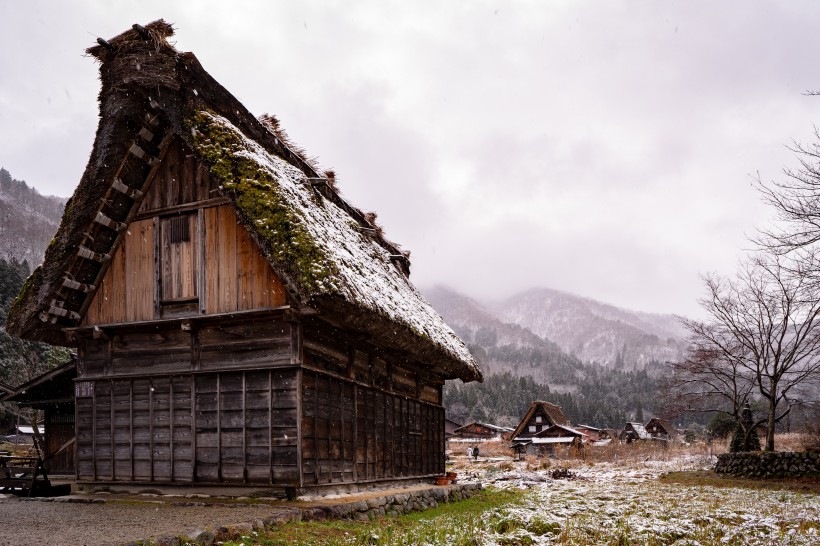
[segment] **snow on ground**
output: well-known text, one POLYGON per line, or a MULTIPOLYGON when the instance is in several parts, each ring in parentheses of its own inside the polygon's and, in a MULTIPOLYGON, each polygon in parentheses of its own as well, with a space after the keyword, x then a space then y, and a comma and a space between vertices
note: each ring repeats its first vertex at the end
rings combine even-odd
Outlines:
POLYGON ((701 457, 669 461, 649 461, 621 467, 606 463, 570 468, 576 477, 571 479, 552 479, 549 469, 535 472, 523 470, 498 471, 491 466, 472 475, 473 479, 481 478, 486 485, 503 488, 523 488, 529 490, 523 505, 498 510, 489 516, 491 522, 485 544, 665 544, 688 545, 733 544, 751 545, 776 544, 820 545, 820 496, 813 493, 667 484, 657 479, 665 471, 711 468, 701 457))

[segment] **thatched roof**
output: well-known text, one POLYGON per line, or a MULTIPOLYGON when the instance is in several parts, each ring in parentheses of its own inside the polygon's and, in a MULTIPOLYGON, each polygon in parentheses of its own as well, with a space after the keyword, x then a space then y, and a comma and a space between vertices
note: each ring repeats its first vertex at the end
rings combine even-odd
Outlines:
POLYGON ((648 431, 654 427, 659 427, 663 430, 663 434, 666 434, 670 440, 677 440, 680 434, 676 428, 668 421, 663 419, 657 418, 651 418, 647 423, 644 428, 648 431))
POLYGON ((62 330, 80 323, 130 220, 134 215, 170 140, 179 139, 193 150, 220 185, 220 193, 234 205, 237 215, 289 292, 289 298, 298 308, 316 310, 331 321, 383 341, 438 369, 446 377, 481 381, 481 371, 463 343, 411 284, 409 255, 384 237, 370 213, 366 214, 346 202, 336 190, 333 173, 322 173, 289 141, 275 119, 266 115, 257 119, 205 71, 192 53, 178 52, 166 39, 174 34, 172 26, 161 20, 129 30, 88 50, 100 63, 102 87, 100 94, 100 121, 90 159, 41 267, 35 270, 8 315, 7 330, 16 336, 59 344, 71 344, 62 330))
POLYGON ((549 421, 543 425, 568 425, 569 422, 560 406, 544 401, 534 401, 531 405, 527 412, 516 428, 511 437, 515 439, 522 435, 525 427, 532 417, 538 412, 546 416, 549 421))

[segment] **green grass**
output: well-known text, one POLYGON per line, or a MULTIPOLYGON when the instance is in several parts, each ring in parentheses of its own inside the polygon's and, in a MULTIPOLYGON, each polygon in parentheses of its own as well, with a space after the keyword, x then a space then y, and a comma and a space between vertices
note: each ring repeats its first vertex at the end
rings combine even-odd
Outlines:
POLYGON ((691 486, 704 486, 740 488, 760 490, 785 490, 806 493, 820 493, 820 478, 786 479, 739 478, 725 475, 706 470, 690 471, 669 472, 660 476, 659 481, 664 484, 677 484, 691 486))
POLYGON ((284 546, 305 545, 324 546, 347 545, 364 546, 433 544, 463 546, 477 546, 482 531, 517 524, 511 520, 507 520, 498 514, 498 510, 522 503, 524 493, 520 491, 498 490, 489 488, 468 499, 457 502, 442 504, 436 508, 394 517, 385 517, 366 522, 342 520, 290 523, 262 533, 257 536, 236 537, 231 541, 225 541, 224 546, 284 546))

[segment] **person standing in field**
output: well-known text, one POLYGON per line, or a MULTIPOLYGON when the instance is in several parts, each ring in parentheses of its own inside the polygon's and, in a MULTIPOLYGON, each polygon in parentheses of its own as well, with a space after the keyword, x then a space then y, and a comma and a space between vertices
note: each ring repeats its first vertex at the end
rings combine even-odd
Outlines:
POLYGON ((476 445, 473 449, 473 454, 476 462, 477 460, 478 462, 479 454, 479 447, 477 446, 476 445))
POLYGON ((469 446, 467 450, 467 459, 468 461, 472 458, 473 454, 473 450, 472 446, 469 446))

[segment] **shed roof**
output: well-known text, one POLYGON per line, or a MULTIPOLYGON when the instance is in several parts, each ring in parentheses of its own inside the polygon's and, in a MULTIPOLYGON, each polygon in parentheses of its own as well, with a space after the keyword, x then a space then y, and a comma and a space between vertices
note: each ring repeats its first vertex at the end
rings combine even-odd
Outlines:
POLYGON ((72 358, 69 362, 46 372, 30 380, 14 389, 9 393, 0 397, 0 402, 15 402, 24 407, 42 408, 54 404, 73 403, 74 387, 74 380, 77 376, 76 359, 72 358))
POLYGON ((409 282, 409 255, 384 237, 371 216, 352 206, 336 191, 332 174, 323 174, 292 145, 273 117, 256 118, 204 70, 194 54, 177 51, 166 39, 173 35, 173 27, 162 19, 130 30, 87 50, 100 61, 102 88, 100 95, 100 121, 91 156, 78 188, 67 204, 61 226, 46 253, 44 264, 35 270, 8 314, 7 329, 16 336, 64 345, 71 344, 62 329, 79 325, 122 237, 122 232, 135 214, 169 141, 177 138, 186 143, 220 183, 219 192, 233 204, 239 218, 286 287, 291 301, 301 310, 317 310, 329 320, 380 339, 389 339, 391 347, 404 351, 440 370, 445 377, 481 381, 482 373, 464 344, 409 282))

